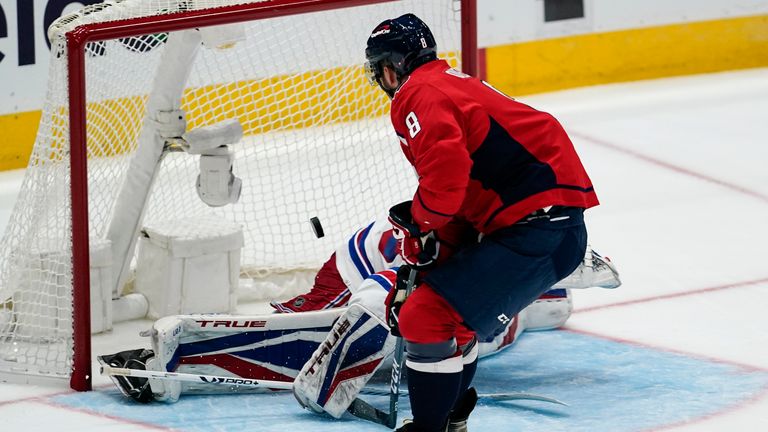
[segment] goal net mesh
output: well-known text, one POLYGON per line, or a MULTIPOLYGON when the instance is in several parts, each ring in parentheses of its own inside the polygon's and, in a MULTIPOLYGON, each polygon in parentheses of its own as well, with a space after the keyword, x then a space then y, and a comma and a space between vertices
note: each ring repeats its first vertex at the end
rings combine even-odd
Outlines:
MULTIPOLYGON (((197 195, 195 184, 200 171, 198 157, 183 153, 170 153, 163 159, 145 206, 143 223, 214 217, 242 225, 245 243, 241 253, 241 285, 246 286, 267 275, 299 269, 315 269, 353 232, 396 203, 412 197, 417 178, 402 155, 388 117, 389 102, 383 92, 369 85, 363 74, 364 44, 373 27, 383 20, 411 11, 426 21, 436 35, 440 56, 458 66, 460 45, 460 4, 451 0, 409 0, 374 4, 244 22, 245 38, 232 46, 200 47, 184 84, 181 109, 185 112, 188 130, 236 118, 242 126, 245 138, 232 146, 235 156, 233 173, 244 182, 238 203, 214 208, 205 205, 197 195), (327 235, 316 239, 308 221, 318 216, 327 235)), ((72 311, 72 274, 90 270, 72 268, 72 226, 67 57, 65 32, 83 24, 152 17, 160 22, 167 15, 253 2, 214 0, 122 0, 91 6, 54 24, 61 31, 53 32, 47 96, 36 140, 18 199, 0 244, 0 372, 67 377, 72 369, 72 328, 74 319, 72 311)), ((111 220, 135 154, 146 114, 146 105, 157 75, 176 73, 159 68, 171 34, 161 32, 88 43, 85 51, 86 91, 88 218, 91 247, 107 238, 111 220)))

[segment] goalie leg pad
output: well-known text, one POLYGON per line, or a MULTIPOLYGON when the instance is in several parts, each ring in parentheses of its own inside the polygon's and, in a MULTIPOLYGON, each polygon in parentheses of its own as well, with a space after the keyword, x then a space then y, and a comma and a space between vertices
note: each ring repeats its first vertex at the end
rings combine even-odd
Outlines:
POLYGON ((478 356, 482 358, 495 354, 508 347, 514 344, 525 329, 525 319, 527 308, 515 315, 507 326, 497 335, 488 337, 484 340, 478 341, 478 356))
POLYGON ((327 338, 320 345, 299 373, 294 383, 294 395, 302 406, 318 413, 326 413, 337 419, 344 414, 351 403, 381 365, 384 359, 394 351, 395 339, 389 335, 389 330, 383 321, 366 308, 358 304, 350 306, 344 314, 340 316, 327 338))
POLYGON ((573 308, 572 296, 570 289, 562 289, 556 287, 546 292, 530 305, 525 308, 525 328, 527 331, 548 330, 558 328, 564 325, 571 315, 573 308))
POLYGON ((581 289, 593 287, 597 287, 611 289, 621 286, 621 280, 617 268, 608 257, 603 257, 589 246, 586 250, 585 256, 578 268, 565 278, 557 283, 553 288, 574 289, 581 289))
MULTIPOLYGON (((337 319, 343 312, 343 308, 325 311, 307 312, 299 314, 234 315, 215 314, 180 315, 161 318, 155 322, 151 332, 152 344, 156 357, 147 364, 148 369, 154 370, 236 377, 291 382, 324 339, 337 319)), ((219 386, 202 383, 149 379, 156 401, 175 402, 181 394, 206 394, 268 392, 265 388, 219 386)))
MULTIPOLYGON (((182 392, 183 386, 181 381, 155 379, 149 378, 149 383, 154 399, 161 402, 172 403, 177 402, 182 392)), ((161 371, 165 371, 160 360, 156 356, 147 361, 147 370, 161 371)))

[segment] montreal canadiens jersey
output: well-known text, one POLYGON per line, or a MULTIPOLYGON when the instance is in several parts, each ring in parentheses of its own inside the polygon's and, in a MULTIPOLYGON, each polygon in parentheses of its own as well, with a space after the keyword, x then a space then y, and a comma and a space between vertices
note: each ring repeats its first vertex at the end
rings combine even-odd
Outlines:
MULTIPOLYGON (((392 234, 392 226, 386 215, 382 215, 374 221, 351 236, 347 242, 339 246, 336 250, 336 263, 337 269, 345 284, 353 294, 366 278, 386 277, 377 274, 398 266, 402 263, 397 250, 397 244, 392 234)), ((392 281, 388 281, 385 289, 388 291, 392 281)), ((382 279, 382 283, 386 282, 382 279)))
POLYGON ((588 208, 599 204, 590 180, 568 136, 558 121, 548 113, 538 111, 503 94, 482 81, 453 69, 442 59, 419 66, 403 83, 392 99, 391 119, 404 153, 417 172, 419 185, 413 199, 412 216, 423 231, 438 229, 452 219, 466 220, 479 232, 486 234, 515 223, 534 211, 555 205, 588 208))

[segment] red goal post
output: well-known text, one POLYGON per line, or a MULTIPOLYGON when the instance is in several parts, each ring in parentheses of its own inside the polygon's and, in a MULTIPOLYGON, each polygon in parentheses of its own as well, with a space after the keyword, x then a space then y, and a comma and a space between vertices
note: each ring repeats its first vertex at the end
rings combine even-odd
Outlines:
MULTIPOLYGON (((327 12, 384 4, 405 3, 408 7, 416 2, 391 0, 265 0, 219 6, 223 1, 213 0, 217 7, 180 11, 108 21, 97 21, 78 25, 65 33, 66 43, 67 126, 71 209, 71 270, 63 272, 71 278, 72 321, 71 341, 64 344, 64 351, 71 349, 72 353, 56 354, 71 357, 63 363, 69 368, 69 386, 78 391, 90 390, 92 381, 90 304, 91 282, 89 272, 91 239, 96 235, 103 235, 106 228, 92 229, 93 212, 106 211, 95 205, 90 197, 89 182, 93 181, 89 169, 89 157, 93 157, 94 150, 89 148, 88 137, 94 134, 89 126, 88 110, 91 103, 88 98, 88 62, 100 42, 118 40, 145 35, 176 32, 184 30, 280 18, 312 13, 327 12)), ((466 73, 477 74, 476 0, 444 0, 445 6, 455 13, 460 12, 460 56, 456 61, 466 73)), ((35 364, 17 374, 50 374, 47 370, 59 368, 35 364)), ((289 93, 267 93, 269 98, 292 97, 289 93)), ((355 41, 359 48, 361 64, 365 40, 355 41)), ((303 128, 303 124, 284 128, 291 131, 303 128)), ((1 269, 13 269, 9 258, 1 269)), ((371 28, 379 22, 378 18, 366 24, 371 28)), ((306 109, 307 101, 302 101, 297 109, 306 109)), ((23 319, 17 319, 15 323, 17 331, 23 319)), ((268 137, 273 133, 268 129, 263 129, 268 137)), ((347 122, 335 118, 331 123, 347 122)), ((358 122, 358 118, 354 116, 349 122, 358 122)), ((45 361, 32 358, 31 363, 45 361)), ((436 33, 447 29, 433 28, 436 33)), ((13 247, 0 248, 0 253, 13 247)), ((119 4, 132 1, 123 0, 114 3, 119 4)), ((351 134, 366 134, 355 130, 351 134)), ((351 217, 357 223, 360 216, 351 217)), ((54 120, 51 129, 58 127, 54 120)), ((0 373, 4 369, 0 361, 0 373)), ((337 41, 328 41, 332 46, 337 41)), ((51 108, 61 111, 62 107, 51 108)), ((60 55, 54 51, 51 56, 60 55)), ((28 333, 24 342, 30 339, 28 333)), ((44 343, 51 344, 50 338, 44 343)), ((41 165, 39 160, 33 165, 41 165)), ((102 206, 111 208, 112 204, 102 206)), ((309 98, 309 103, 316 99, 309 98)))

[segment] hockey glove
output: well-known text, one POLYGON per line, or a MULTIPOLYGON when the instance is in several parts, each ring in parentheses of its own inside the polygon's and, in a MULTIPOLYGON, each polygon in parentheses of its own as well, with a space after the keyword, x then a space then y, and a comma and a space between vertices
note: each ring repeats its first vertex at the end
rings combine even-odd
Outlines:
POLYGON ((408 296, 408 287, 412 269, 407 264, 399 267, 394 286, 390 290, 385 301, 385 315, 386 321, 392 335, 398 337, 402 337, 399 331, 399 313, 408 296))
POLYGON ((422 232, 417 223, 412 220, 411 209, 412 201, 406 201, 392 207, 389 212, 389 220, 393 227, 393 235, 397 241, 399 246, 400 254, 405 263, 419 270, 426 269, 436 262, 439 252, 439 243, 434 231, 422 232))

